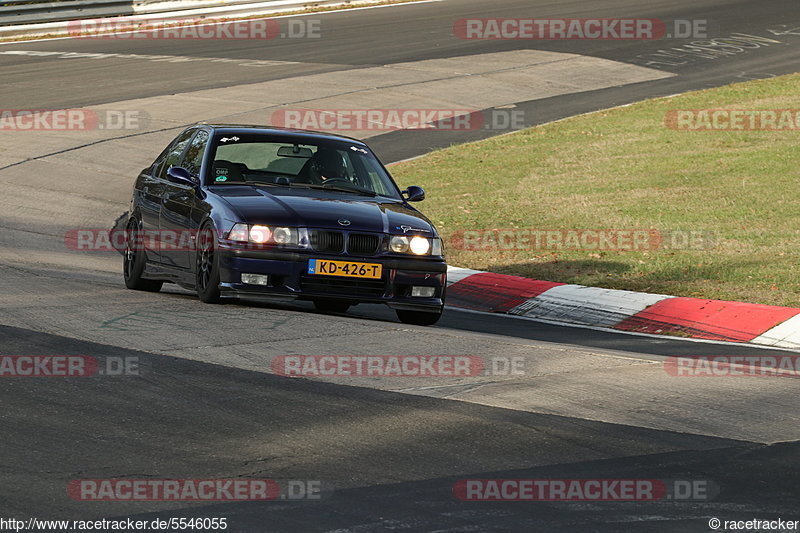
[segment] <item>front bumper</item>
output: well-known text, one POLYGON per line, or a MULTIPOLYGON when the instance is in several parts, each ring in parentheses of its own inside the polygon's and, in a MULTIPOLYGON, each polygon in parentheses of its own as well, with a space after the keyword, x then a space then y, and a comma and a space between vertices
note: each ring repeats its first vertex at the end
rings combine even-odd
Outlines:
POLYGON ((447 268, 445 260, 437 258, 385 256, 363 257, 307 252, 244 249, 231 246, 223 246, 219 249, 220 287, 223 298, 248 298, 273 301, 326 299, 362 303, 382 303, 396 309, 427 311, 439 311, 444 307, 447 268), (308 274, 308 262, 311 258, 381 264, 383 269, 382 278, 377 280, 308 274), (269 275, 269 284, 265 286, 242 283, 242 273, 269 275), (411 286, 434 287, 434 297, 411 297, 411 286))

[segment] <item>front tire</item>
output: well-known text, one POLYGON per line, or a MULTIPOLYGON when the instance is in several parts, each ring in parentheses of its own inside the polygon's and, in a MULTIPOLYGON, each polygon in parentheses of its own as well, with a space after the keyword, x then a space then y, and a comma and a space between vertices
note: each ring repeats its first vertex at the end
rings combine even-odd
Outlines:
POLYGON ((426 312, 403 310, 397 309, 396 312, 398 319, 403 323, 422 326, 430 326, 436 324, 441 317, 442 310, 435 312, 426 312))
POLYGON ((142 275, 144 271, 146 260, 141 238, 141 223, 136 219, 131 219, 126 228, 126 234, 125 249, 123 252, 123 273, 125 284, 128 289, 152 292, 158 292, 162 287, 163 281, 143 279, 142 275))
POLYGON ((196 288, 199 299, 205 303, 210 303, 214 304, 219 303, 221 299, 219 285, 220 281, 219 264, 219 255, 217 252, 217 244, 215 232, 212 224, 208 223, 202 227, 197 236, 196 259, 196 288))

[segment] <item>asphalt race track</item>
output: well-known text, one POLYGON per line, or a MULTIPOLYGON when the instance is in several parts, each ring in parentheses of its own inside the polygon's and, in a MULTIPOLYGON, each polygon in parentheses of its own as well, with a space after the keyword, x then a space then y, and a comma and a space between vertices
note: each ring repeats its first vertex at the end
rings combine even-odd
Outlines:
MULTIPOLYGON (((710 520, 799 519, 800 385, 793 379, 676 379, 664 371, 666 357, 685 355, 752 355, 788 353, 764 348, 583 329, 449 308, 435 328, 401 325, 390 310, 363 304, 342 315, 324 315, 305 304, 267 305, 246 302, 208 307, 186 291, 167 285, 158 295, 125 290, 118 253, 69 251, 63 237, 70 228, 111 228, 126 212, 134 177, 183 126, 199 121, 265 123, 280 106, 316 108, 447 105, 485 110, 516 107, 528 126, 647 98, 796 72, 800 55, 800 19, 795 1, 637 1, 447 0, 295 17, 321 21, 321 38, 234 40, 61 39, 0 45, 1 109, 86 108, 143 112, 148 120, 138 131, 0 131, 0 355, 77 355, 138 362, 138 375, 0 380, 0 517, 56 519, 227 517, 230 531, 445 531, 706 532, 710 520), (461 40, 453 36, 453 22, 467 17, 708 19, 712 39, 745 34, 760 44, 725 54, 682 53, 659 63, 659 50, 688 45, 693 39, 582 41, 461 40), (468 502, 453 496, 458 479, 643 479, 700 481, 713 488, 711 497, 650 502, 468 502), (82 501, 67 494, 71 480, 104 479, 264 479, 320 482, 321 500, 211 503, 82 501), (408 378, 289 379, 270 372, 275 356, 296 355, 476 355, 486 360, 523 360, 525 374, 428 379, 408 378)), ((504 133, 493 128, 470 131, 359 131, 387 162, 413 157, 439 147, 504 133)))

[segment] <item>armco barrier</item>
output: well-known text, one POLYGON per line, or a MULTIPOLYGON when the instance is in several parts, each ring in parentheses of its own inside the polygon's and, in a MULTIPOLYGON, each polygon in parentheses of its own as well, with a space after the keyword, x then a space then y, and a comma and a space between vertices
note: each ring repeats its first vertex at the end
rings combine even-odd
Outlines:
POLYGON ((133 0, 82 0, 78 1, 52 2, 37 2, 28 4, 14 5, 3 4, 0 8, 0 27, 8 26, 72 20, 76 19, 102 17, 135 14, 133 0))
POLYGON ((206 18, 218 19, 256 15, 267 15, 284 11, 291 11, 323 6, 374 4, 383 0, 267 0, 263 1, 245 0, 70 0, 61 2, 28 2, 24 3, 6 2, 0 4, 0 39, 13 37, 66 34, 68 21, 97 19, 120 16, 134 16, 144 24, 147 20, 157 19, 161 21, 178 20, 182 21, 193 20, 201 21, 206 18))

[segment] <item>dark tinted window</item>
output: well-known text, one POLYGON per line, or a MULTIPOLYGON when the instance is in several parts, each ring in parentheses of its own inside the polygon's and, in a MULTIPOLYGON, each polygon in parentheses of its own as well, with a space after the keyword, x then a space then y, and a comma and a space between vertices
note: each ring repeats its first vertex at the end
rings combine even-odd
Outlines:
POLYGON ((202 162, 209 136, 208 132, 201 130, 197 134, 192 140, 188 148, 184 157, 182 166, 188 170, 192 175, 199 176, 202 164, 202 162))
POLYGON ((158 177, 165 178, 167 170, 173 166, 177 166, 180 161, 184 150, 187 144, 196 130, 188 130, 179 136, 168 149, 164 159, 157 168, 156 174, 158 177))

